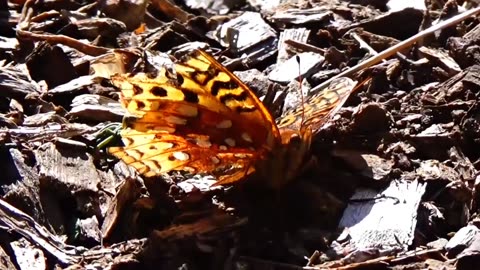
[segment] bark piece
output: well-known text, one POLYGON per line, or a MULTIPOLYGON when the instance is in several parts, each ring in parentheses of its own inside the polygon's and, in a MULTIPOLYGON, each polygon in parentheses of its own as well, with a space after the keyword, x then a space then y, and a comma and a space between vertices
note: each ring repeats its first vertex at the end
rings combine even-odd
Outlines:
POLYGON ((79 154, 77 149, 60 148, 52 143, 47 143, 34 152, 39 168, 39 172, 43 180, 49 182, 54 186, 62 185, 66 192, 73 194, 84 191, 93 192, 98 191, 99 177, 91 155, 87 153, 79 154))
POLYGON ((151 2, 153 6, 164 14, 168 17, 173 19, 182 23, 186 23, 189 19, 193 17, 194 16, 190 13, 184 10, 173 1, 169 0, 155 0, 151 2))
POLYGON ((393 121, 391 117, 385 108, 377 103, 371 103, 359 106, 354 111, 352 127, 356 132, 364 134, 385 132, 389 129, 393 121))
MULTIPOLYGON (((90 40, 94 40, 100 36, 104 38, 113 40, 118 37, 118 35, 126 31, 126 25, 120 21, 109 18, 88 18, 86 19, 78 20, 73 22, 73 25, 76 26, 79 35, 90 40)), ((131 10, 129 10, 131 16, 131 10)))
POLYGON ((274 51, 277 43, 277 35, 275 30, 264 21, 259 13, 251 12, 245 12, 240 16, 220 26, 214 31, 213 35, 222 46, 227 47, 232 51, 238 54, 247 53, 260 50, 261 49, 269 49, 270 51, 274 51))
POLYGON ((434 66, 439 66, 444 69, 447 73, 449 78, 450 77, 451 77, 462 71, 460 67, 455 61, 455 60, 442 50, 438 49, 434 49, 423 46, 419 48, 419 52, 425 57, 431 61, 432 61, 434 66))
MULTIPOLYGON (((181 24, 174 21, 166 25, 162 26, 152 31, 152 34, 147 36, 144 42, 146 48, 150 50, 159 51, 163 52, 168 50, 175 46, 179 46, 186 43, 191 41, 188 37, 196 35, 188 28, 186 24, 181 24)), ((126 42, 130 42, 130 40, 126 40, 126 42)))
POLYGON ((181 224, 173 225, 163 230, 157 230, 153 232, 152 237, 156 242, 161 241, 176 239, 183 239, 188 238, 199 235, 232 229, 243 224, 247 221, 245 218, 236 218, 224 213, 216 212, 211 214, 211 216, 205 217, 193 223, 189 224, 181 224))
POLYGON ((400 40, 406 39, 417 33, 423 18, 423 14, 422 10, 411 8, 407 8, 399 11, 389 12, 389 13, 380 15, 372 19, 365 19, 365 20, 347 25, 338 29, 341 34, 355 28, 362 28, 366 31, 376 34, 382 35, 399 39, 400 40), (384 27, 388 25, 391 27, 384 27))
POLYGON ((329 7, 315 7, 308 9, 294 9, 280 10, 275 13, 271 18, 273 22, 285 24, 304 25, 302 24, 314 23, 318 25, 322 25, 322 24, 327 22, 332 19, 333 15, 329 7))
POLYGON ((140 190, 141 186, 133 177, 128 177, 120 186, 117 191, 114 198, 107 203, 108 207, 105 213, 105 218, 103 221, 101 229, 102 237, 106 238, 110 241, 112 241, 112 237, 116 236, 118 239, 119 235, 114 235, 115 231, 121 232, 126 229, 132 230, 131 224, 131 220, 125 220, 125 215, 135 201, 141 194, 140 190))
POLYGON ((31 243, 34 243, 39 246, 53 256, 62 263, 72 264, 80 261, 81 258, 75 256, 76 250, 72 249, 66 250, 67 247, 60 238, 52 234, 45 228, 34 220, 29 216, 6 202, 0 199, 0 221, 3 227, 7 228, 11 232, 16 233, 24 237, 31 243))
POLYGON ((49 222, 46 218, 40 197, 40 187, 39 176, 36 170, 35 170, 26 163, 31 163, 18 149, 9 149, 8 158, 3 159, 9 166, 3 170, 5 179, 9 179, 12 183, 3 183, 4 194, 3 199, 14 205, 18 208, 27 213, 46 226, 49 226, 49 222))
POLYGON ((23 122, 23 126, 32 127, 42 127, 50 123, 67 124, 68 122, 66 119, 59 115, 54 111, 49 112, 37 114, 26 117, 23 122))
POLYGON ((276 82, 286 84, 300 77, 307 77, 316 71, 316 69, 324 62, 324 57, 319 54, 310 52, 304 52, 292 57, 288 60, 282 63, 269 73, 269 79, 276 82), (297 62, 297 56, 299 57, 300 63, 297 62))
POLYGON ((98 95, 84 94, 75 97, 72 101, 72 108, 69 113, 70 116, 76 117, 83 121, 106 122, 104 121, 120 122, 127 111, 116 101, 106 97, 98 95))
POLYGON ((29 78, 25 70, 20 67, 0 67, 0 95, 4 97, 10 97, 18 99, 23 99, 26 95, 41 92, 40 86, 29 78))
POLYGON ((386 4, 390 11, 398 11, 402 10, 406 8, 414 8, 420 10, 426 10, 425 2, 421 1, 412 0, 408 1, 402 0, 389 0, 387 4, 386 4))
POLYGON ((248 69, 250 70, 242 71, 235 71, 234 74, 241 79, 242 83, 243 82, 253 90, 258 96, 262 96, 267 94, 269 88, 274 87, 274 83, 268 80, 268 78, 265 74, 260 71, 256 69, 248 69))
POLYGON ((421 162, 419 166, 416 171, 416 174, 422 179, 426 181, 431 180, 440 180, 455 181, 459 179, 459 175, 456 170, 441 163, 437 160, 426 160, 421 162))
POLYGON ((27 127, 12 129, 4 130, 0 130, 0 136, 10 136, 14 138, 14 141, 22 141, 20 142, 28 141, 31 143, 40 141, 45 140, 51 140, 55 139, 59 137, 64 138, 69 138, 83 135, 87 134, 91 134, 97 131, 104 126, 100 126, 92 127, 84 124, 74 123, 62 124, 54 123, 50 123, 46 126, 40 127, 27 127))
POLYGON ((77 74, 75 69, 67 56, 59 46, 51 46, 46 43, 41 43, 28 58, 26 63, 31 77, 36 81, 45 80, 50 89, 62 84, 67 83, 76 78, 77 74))
POLYGON ((92 85, 96 85, 100 83, 102 79, 98 77, 89 75, 85 76, 83 76, 70 80, 63 84, 57 86, 53 88, 48 91, 50 94, 75 94, 79 92, 85 92, 86 88, 92 85))
POLYGON ((31 243, 41 247, 45 251, 57 259, 59 263, 67 265, 76 268, 80 262, 83 268, 94 268, 100 266, 104 269, 116 264, 132 262, 132 256, 139 254, 145 245, 145 239, 141 240, 136 239, 127 241, 112 245, 108 248, 101 248, 97 247, 92 249, 67 245, 57 236, 52 234, 38 223, 34 221, 31 217, 0 199, 0 224, 11 233, 15 233, 21 235, 31 243))
POLYGON ((392 170, 393 165, 394 165, 393 161, 384 159, 376 155, 360 153, 355 151, 341 150, 335 150, 334 155, 341 158, 361 174, 365 176, 374 180, 387 180, 392 170))
POLYGON ((432 91, 427 92, 423 95, 421 99, 422 103, 426 105, 431 104, 439 105, 449 103, 459 99, 466 100, 467 89, 475 89, 480 87, 480 78, 478 74, 480 74, 480 65, 473 65, 440 84, 432 91))
POLYGON ((22 238, 21 240, 15 241, 10 244, 15 254, 15 258, 21 270, 42 270, 47 268, 46 259, 43 252, 40 248, 36 247, 31 243, 22 238))
POLYGON ((288 49, 290 45, 287 45, 285 42, 288 40, 292 40, 301 43, 307 43, 311 30, 310 30, 306 28, 294 28, 290 29, 287 29, 280 33, 278 45, 278 49, 277 64, 281 63, 285 61, 289 58, 288 49))
POLYGON ((426 185, 417 181, 392 181, 389 187, 381 191, 368 190, 368 189, 359 190, 351 197, 351 201, 345 210, 342 219, 340 220, 339 227, 347 228, 348 234, 350 238, 348 247, 359 250, 376 249, 381 252, 393 249, 407 250, 407 247, 412 243, 416 224, 417 210, 425 190, 426 185))
POLYGON ((98 77, 102 77, 108 79, 113 75, 117 73, 121 74, 126 73, 131 71, 132 66, 139 60, 140 56, 135 50, 123 50, 114 50, 111 52, 92 58, 82 61, 88 61, 91 73, 91 75, 98 77))
POLYGON ((18 40, 15 38, 9 38, 2 36, 0 36, 0 51, 11 51, 17 48, 18 44, 18 40))
POLYGON ((99 227, 99 223, 95 215, 91 217, 77 220, 76 227, 78 231, 77 234, 77 240, 84 242, 91 243, 93 243, 92 242, 97 244, 101 243, 101 233, 99 227))
POLYGON ((117 0, 102 0, 100 3, 102 10, 106 15, 110 17, 118 20, 126 24, 127 29, 131 31, 139 27, 144 18, 148 1, 144 0, 125 0, 121 1, 117 0))
POLYGON ((480 64, 480 56, 479 58, 480 46, 478 45, 480 38, 480 25, 477 25, 471 29, 471 30, 461 37, 452 37, 447 40, 447 47, 451 55, 459 65, 463 68, 468 67, 472 65, 476 65, 480 64))
POLYGON ((480 267, 480 233, 479 235, 478 232, 474 235, 473 239, 466 249, 464 250, 457 256, 458 260, 457 265, 457 269, 462 270, 464 270, 476 268, 480 267))
POLYGON ((5 248, 3 247, 8 246, 8 244, 12 242, 10 241, 7 243, 3 241, 10 240, 12 240, 5 237, 5 239, 2 239, 2 245, 0 248, 0 259, 2 263, 1 268, 2 269, 8 270, 11 269, 17 269, 18 263, 14 262, 13 259, 7 252, 7 250, 12 251, 7 248, 5 248))
POLYGON ((292 4, 293 3, 289 0, 247 0, 247 1, 251 6, 259 9, 264 13, 272 13, 276 11, 279 7, 286 5, 292 4))
POLYGON ((240 3, 237 3, 239 2, 226 0, 227 1, 209 0, 186 0, 184 4, 193 9, 198 9, 203 10, 211 14, 226 14, 234 7, 240 3))
POLYGON ((480 230, 477 226, 473 225, 467 225, 456 232, 454 236, 450 239, 445 247, 447 251, 447 256, 451 257, 455 257, 466 248, 470 246, 475 242, 479 235, 480 230))

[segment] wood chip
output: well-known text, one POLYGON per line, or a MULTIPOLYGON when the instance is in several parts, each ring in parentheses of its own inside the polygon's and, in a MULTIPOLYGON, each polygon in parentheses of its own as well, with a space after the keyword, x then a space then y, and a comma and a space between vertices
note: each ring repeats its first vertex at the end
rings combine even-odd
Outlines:
POLYGON ((222 46, 227 47, 231 50, 241 54, 247 51, 251 51, 256 50, 257 47, 264 47, 274 49, 277 43, 276 31, 264 21, 259 13, 251 12, 245 12, 244 14, 218 27, 215 31, 213 35, 222 46))
POLYGON ((39 168, 39 172, 43 180, 46 181, 55 186, 59 185, 66 187, 65 191, 71 192, 72 195, 82 191, 96 192, 98 190, 99 176, 93 163, 93 159, 90 154, 78 155, 74 149, 58 148, 52 143, 47 143, 34 152, 39 168), (77 174, 80 170, 83 174, 77 174))
POLYGON ((300 59, 300 63, 297 62, 297 56, 292 57, 283 63, 282 63, 269 73, 269 78, 270 80, 285 84, 295 80, 300 77, 305 77, 315 72, 318 67, 323 63, 324 57, 319 54, 310 52, 299 53, 298 56, 300 59))
POLYGON ((393 181, 386 189, 379 191, 365 189, 359 190, 351 197, 351 201, 345 210, 342 219, 340 220, 339 227, 347 229, 350 238, 348 246, 359 250, 374 248, 379 250, 398 249, 406 250, 413 240, 417 216, 417 210, 422 197, 425 191, 426 184, 416 181, 393 181))

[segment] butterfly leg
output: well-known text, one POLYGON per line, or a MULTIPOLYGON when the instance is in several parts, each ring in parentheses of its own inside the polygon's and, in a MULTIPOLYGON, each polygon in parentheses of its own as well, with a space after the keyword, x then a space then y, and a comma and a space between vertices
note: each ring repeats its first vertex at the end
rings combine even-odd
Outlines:
POLYGON ((312 154, 300 168, 299 171, 299 175, 300 175, 311 169, 313 169, 318 168, 319 164, 318 158, 315 156, 313 155, 312 154))

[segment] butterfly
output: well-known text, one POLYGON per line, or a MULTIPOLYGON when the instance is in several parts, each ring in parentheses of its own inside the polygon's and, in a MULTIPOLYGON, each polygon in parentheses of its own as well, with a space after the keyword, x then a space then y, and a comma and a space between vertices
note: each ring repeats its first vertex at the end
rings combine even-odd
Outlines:
POLYGON ((175 170, 181 170, 193 173, 207 173, 215 176, 219 180, 213 185, 225 185, 235 183, 255 174, 263 176, 272 187, 277 188, 283 186, 297 175, 309 153, 312 137, 341 107, 355 87, 356 82, 348 78, 341 78, 335 81, 325 90, 306 99, 303 107, 288 111, 276 121, 264 105, 248 86, 206 52, 196 49, 187 54, 174 65, 174 72, 166 68, 162 68, 156 73, 117 74, 111 77, 112 84, 120 90, 121 102, 130 115, 124 118, 121 136, 125 146, 121 147, 109 147, 108 152, 133 167, 142 175, 150 177, 175 170))

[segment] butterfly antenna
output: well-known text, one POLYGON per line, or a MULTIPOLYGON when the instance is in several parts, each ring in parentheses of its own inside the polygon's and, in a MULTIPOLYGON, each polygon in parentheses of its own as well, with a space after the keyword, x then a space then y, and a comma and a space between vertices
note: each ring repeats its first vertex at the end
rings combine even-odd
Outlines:
POLYGON ((302 83, 303 79, 301 71, 300 62, 300 58, 298 54, 296 56, 296 60, 298 64, 298 72, 299 76, 298 78, 300 86, 299 89, 300 90, 301 104, 302 108, 301 112, 301 125, 303 125, 305 118, 305 106, 303 90, 303 85, 302 83))

